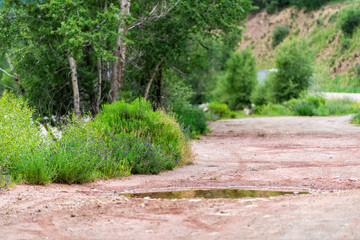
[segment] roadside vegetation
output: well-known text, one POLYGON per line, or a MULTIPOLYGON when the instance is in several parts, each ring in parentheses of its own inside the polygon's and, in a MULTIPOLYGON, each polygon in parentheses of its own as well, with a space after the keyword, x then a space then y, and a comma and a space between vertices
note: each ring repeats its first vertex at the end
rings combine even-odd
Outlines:
POLYGON ((104 106, 102 111, 95 118, 79 119, 75 116, 70 116, 63 126, 61 137, 57 138, 41 133, 38 121, 32 117, 33 110, 27 105, 26 101, 5 91, 0 99, 1 125, 1 180, 2 186, 9 185, 12 179, 15 183, 24 182, 35 184, 45 184, 53 182, 70 184, 90 182, 98 178, 114 178, 121 177, 131 174, 155 174, 165 170, 170 170, 191 160, 191 155, 188 142, 175 118, 161 111, 153 111, 150 102, 140 98, 129 104, 122 101, 104 106))
POLYGON ((333 14, 319 17, 305 27, 309 33, 306 37, 295 22, 298 12, 304 10, 309 16, 314 8, 320 10, 332 1, 321 0, 313 1, 272 1, 228 0, 220 3, 209 0, 194 3, 190 1, 132 1, 130 10, 120 4, 131 0, 113 1, 52 1, 5 1, 0 8, 0 106, 0 189, 14 183, 46 184, 53 182, 68 184, 90 182, 96 179, 119 178, 131 174, 155 174, 185 164, 191 164, 190 140, 208 132, 207 121, 250 116, 322 116, 352 114, 359 112, 359 104, 346 100, 326 100, 317 94, 318 91, 345 91, 360 92, 360 65, 356 63, 360 56, 360 14, 357 3, 346 7, 333 14), (238 27, 254 9, 251 2, 270 13, 275 13, 287 7, 292 7, 291 22, 277 25, 260 38, 265 42, 267 51, 260 54, 254 50, 260 40, 255 41, 248 36, 242 36, 244 26, 238 27), (260 65, 274 69, 265 81, 257 82, 257 69, 260 65), (320 61, 319 56, 330 46, 333 51, 320 61), (251 44, 246 48, 238 48, 242 38, 251 44), (348 72, 343 72, 343 65, 351 65, 348 72), (125 13, 119 18, 119 12, 125 13))

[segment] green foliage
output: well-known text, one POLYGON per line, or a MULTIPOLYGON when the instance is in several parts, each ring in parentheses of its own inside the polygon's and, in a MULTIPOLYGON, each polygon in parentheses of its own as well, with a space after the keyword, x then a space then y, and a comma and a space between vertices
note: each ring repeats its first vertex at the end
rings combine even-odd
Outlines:
POLYGON ((153 144, 160 148, 165 153, 172 156, 172 161, 177 163, 189 157, 189 147, 186 139, 183 134, 179 125, 174 118, 159 110, 154 112, 152 109, 150 102, 146 101, 143 99, 136 99, 131 105, 122 100, 109 105, 105 105, 96 118, 98 126, 105 135, 116 137, 120 134, 128 134, 136 138, 148 139, 153 144))
POLYGON ((356 113, 358 114, 354 115, 352 119, 351 118, 351 123, 355 124, 360 125, 360 113, 356 113))
POLYGON ((341 39, 340 42, 340 51, 343 52, 347 50, 348 49, 349 49, 351 42, 351 40, 346 38, 345 39, 341 39))
POLYGON ((172 170, 179 163, 180 159, 175 159, 175 153, 168 154, 164 151, 163 147, 152 143, 149 139, 143 138, 139 138, 132 136, 129 134, 120 133, 115 137, 106 140, 111 147, 114 159, 123 159, 127 162, 131 169, 131 173, 136 174, 156 174, 162 171, 167 170, 172 170))
POLYGON ((270 92, 272 101, 281 102, 288 100, 292 98, 297 98, 303 90, 305 90, 309 87, 311 78, 313 74, 313 66, 312 68, 313 60, 312 54, 309 50, 309 46, 304 39, 296 39, 285 42, 283 45, 282 44, 276 53, 275 58, 275 65, 278 71, 275 73, 270 75, 271 87, 270 92))
POLYGON ((256 0, 255 2, 254 0, 254 5, 259 7, 261 9, 265 8, 267 12, 271 14, 280 11, 285 8, 287 7, 294 6, 307 10, 312 10, 317 9, 331 1, 329 0, 256 0))
POLYGON ((290 25, 285 25, 281 26, 276 26, 274 29, 272 37, 272 47, 274 48, 280 44, 289 34, 290 30, 290 25))
POLYGON ((190 105, 184 105, 175 109, 174 110, 175 116, 178 121, 181 125, 185 134, 192 138, 196 137, 198 135, 204 134, 207 130, 206 116, 205 115, 204 111, 198 107, 190 105))
POLYGON ((222 103, 221 103, 214 102, 210 103, 208 107, 210 112, 210 113, 214 114, 218 118, 223 119, 234 118, 236 117, 236 113, 230 110, 227 105, 222 103))
POLYGON ((293 115, 293 114, 290 109, 286 108, 284 105, 280 104, 268 103, 267 105, 259 106, 258 105, 255 109, 255 115, 260 116, 289 116, 293 115))
POLYGON ((338 24, 345 36, 349 36, 350 37, 352 36, 354 31, 360 26, 360 10, 359 6, 353 6, 355 7, 347 8, 342 10, 339 15, 339 19, 338 24))
POLYGON ((11 185, 12 181, 12 179, 10 175, 9 175, 7 170, 5 166, 4 168, 4 165, 0 163, 0 193, 1 191, 1 190, 5 188, 5 189, 9 186, 11 185))
POLYGON ((250 96, 257 82, 256 75, 255 64, 255 60, 250 51, 246 50, 239 53, 233 53, 230 58, 226 63, 226 66, 224 76, 219 81, 215 95, 216 95, 218 100, 227 104, 231 110, 236 110, 241 109, 246 106, 250 104, 250 96))
POLYGON ((302 99, 292 99, 282 104, 277 104, 269 103, 266 105, 261 106, 257 106, 255 110, 255 114, 259 116, 333 116, 350 114, 359 112, 360 105, 352 101, 345 99, 325 100, 324 98, 317 96, 312 96, 302 99))
POLYGON ((270 81, 268 80, 266 80, 262 83, 258 83, 255 88, 251 95, 251 102, 257 106, 260 106, 265 104, 269 102, 269 85, 270 81))
POLYGON ((303 8, 307 10, 313 10, 317 9, 326 4, 331 0, 291 0, 290 3, 290 4, 298 7, 299 8, 303 8))
POLYGON ((33 111, 28 105, 26 101, 21 98, 18 98, 9 92, 5 91, 0 98, 0 166, 3 164, 11 166, 12 161, 20 160, 19 159, 21 155, 30 152, 41 143, 44 142, 36 123, 32 117, 33 111))

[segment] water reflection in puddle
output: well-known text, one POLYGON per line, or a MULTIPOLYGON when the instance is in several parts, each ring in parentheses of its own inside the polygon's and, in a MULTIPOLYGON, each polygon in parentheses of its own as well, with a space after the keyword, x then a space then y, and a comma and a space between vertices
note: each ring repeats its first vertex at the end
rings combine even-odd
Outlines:
POLYGON ((161 192, 143 193, 125 194, 121 195, 126 197, 143 198, 147 198, 145 197, 154 198, 168 199, 199 198, 205 198, 209 199, 220 198, 229 198, 234 199, 247 197, 256 198, 262 198, 278 196, 290 194, 306 194, 306 192, 292 192, 270 191, 246 190, 222 189, 214 189, 210 190, 195 190, 181 191, 161 192))

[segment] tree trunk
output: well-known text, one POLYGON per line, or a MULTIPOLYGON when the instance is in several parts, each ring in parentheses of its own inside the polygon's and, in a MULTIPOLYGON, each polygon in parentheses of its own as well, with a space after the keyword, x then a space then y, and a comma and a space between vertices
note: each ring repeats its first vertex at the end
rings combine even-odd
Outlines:
POLYGON ((69 62, 71 71, 72 85, 73 89, 74 103, 74 107, 75 115, 79 118, 81 114, 80 109, 80 100, 78 84, 77 73, 77 68, 76 63, 74 57, 70 54, 68 57, 69 62))
POLYGON ((19 94, 19 88, 20 90, 23 95, 25 94, 25 90, 22 85, 18 75, 17 72, 16 72, 11 60, 8 54, 9 53, 6 53, 6 57, 11 70, 15 74, 15 78, 14 78, 17 85, 16 95, 17 94, 19 94))
POLYGON ((159 72, 157 80, 157 84, 156 99, 156 109, 160 109, 162 106, 162 100, 161 102, 162 94, 162 74, 161 65, 159 71, 159 72))
POLYGON ((161 65, 164 59, 164 58, 160 60, 156 66, 154 72, 151 77, 146 89, 144 96, 145 99, 149 98, 148 97, 150 88, 152 83, 156 76, 157 72, 158 72, 161 65))
POLYGON ((123 86, 123 82, 125 66, 126 44, 124 41, 124 37, 126 34, 126 25, 125 18, 129 15, 130 11, 130 4, 131 0, 120 0, 121 11, 120 15, 121 19, 121 22, 118 29, 118 34, 119 34, 115 49, 114 56, 118 59, 112 63, 112 71, 110 91, 110 101, 111 103, 115 101, 119 100, 119 88, 123 86))
POLYGON ((98 72, 98 76, 97 93, 95 103, 95 115, 99 113, 100 109, 101 100, 101 96, 102 80, 102 60, 99 60, 97 64, 98 72))

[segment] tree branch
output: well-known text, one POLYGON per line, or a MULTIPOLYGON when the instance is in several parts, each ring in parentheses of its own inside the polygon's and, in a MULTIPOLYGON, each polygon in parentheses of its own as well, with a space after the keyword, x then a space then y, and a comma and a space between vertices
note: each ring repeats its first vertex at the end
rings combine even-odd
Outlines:
POLYGON ((5 71, 4 69, 0 68, 0 72, 1 71, 10 77, 11 77, 15 79, 17 77, 15 76, 14 76, 5 71))
MULTIPOLYGON (((159 15, 155 16, 144 17, 140 19, 127 29, 128 30, 130 30, 138 26, 142 25, 146 22, 147 22, 159 19, 165 16, 171 12, 178 4, 181 1, 179 0, 177 2, 164 12, 161 12, 159 15)), ((151 15, 156 12, 158 5, 156 5, 152 10, 150 13, 150 15, 151 15)))
POLYGON ((17 90, 0 82, 0 86, 1 85, 6 88, 10 89, 14 91, 18 91, 17 90))
POLYGON ((150 88, 153 81, 161 65, 164 60, 164 58, 162 58, 158 63, 155 68, 155 70, 151 77, 151 78, 147 86, 144 97, 145 99, 145 101, 148 97, 150 88))

